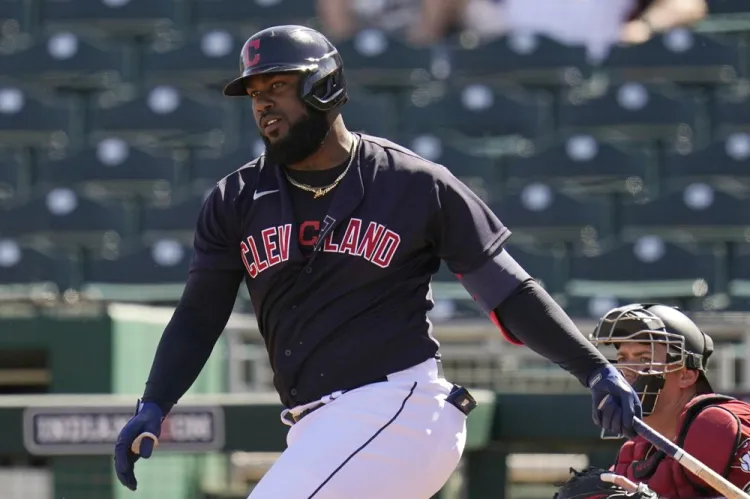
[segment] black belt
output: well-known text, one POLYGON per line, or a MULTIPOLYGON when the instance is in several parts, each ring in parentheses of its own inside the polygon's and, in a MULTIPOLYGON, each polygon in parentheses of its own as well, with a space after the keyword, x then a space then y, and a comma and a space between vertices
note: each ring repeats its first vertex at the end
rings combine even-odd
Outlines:
MULTIPOLYGON (((466 388, 456 384, 453 384, 451 391, 445 400, 453 405, 462 412, 467 415, 475 408, 477 404, 475 400, 471 395, 466 388)), ((305 410, 296 415, 291 415, 295 424, 308 415, 326 404, 322 403, 305 410)), ((379 382, 384 382, 388 381, 387 376, 368 382, 355 387, 350 388, 342 391, 343 393, 372 384, 379 382)), ((438 377, 444 378, 444 373, 441 360, 437 358, 438 377)))

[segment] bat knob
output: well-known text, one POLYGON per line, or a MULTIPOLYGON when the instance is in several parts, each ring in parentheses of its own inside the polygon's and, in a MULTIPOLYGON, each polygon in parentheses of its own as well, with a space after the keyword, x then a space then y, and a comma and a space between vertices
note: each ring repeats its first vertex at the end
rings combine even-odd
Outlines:
POLYGON ((140 449, 142 441, 146 438, 150 438, 153 442, 154 448, 158 447, 159 440, 157 436, 152 433, 148 432, 143 432, 137 436, 131 445, 131 450, 135 455, 140 455, 140 449))

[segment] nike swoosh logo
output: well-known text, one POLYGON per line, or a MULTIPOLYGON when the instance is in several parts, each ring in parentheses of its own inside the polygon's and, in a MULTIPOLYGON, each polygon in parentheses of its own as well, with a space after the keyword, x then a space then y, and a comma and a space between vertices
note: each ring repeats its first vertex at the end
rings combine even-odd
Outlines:
POLYGON ((279 192, 279 190, 271 190, 267 191, 263 191, 261 192, 255 191, 253 196, 253 200, 256 200, 268 194, 279 192))

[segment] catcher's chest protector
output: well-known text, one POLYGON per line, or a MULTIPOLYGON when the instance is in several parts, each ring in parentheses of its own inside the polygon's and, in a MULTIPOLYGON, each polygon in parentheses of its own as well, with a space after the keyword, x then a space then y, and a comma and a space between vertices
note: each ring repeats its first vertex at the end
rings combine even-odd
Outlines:
MULTIPOLYGON (((657 450, 647 441, 640 436, 626 442, 619 451, 614 469, 615 473, 624 476, 637 483, 644 482, 661 497, 668 499, 705 497, 716 497, 717 493, 705 485, 676 461, 657 450)), ((742 430, 737 436, 729 458, 725 448, 720 451, 722 455, 716 455, 717 462, 728 463, 725 470, 717 470, 726 478, 732 470, 730 466, 735 460, 734 455, 740 446, 750 438, 750 405, 741 401, 721 395, 710 394, 696 397, 686 407, 681 417, 680 430, 676 443, 679 447, 683 447, 688 428, 696 416, 703 410, 710 406, 720 406, 732 412, 740 422, 742 430)), ((704 459, 706 464, 712 467, 712 463, 704 459)), ((707 446, 712 446, 712 442, 707 442, 707 446)))

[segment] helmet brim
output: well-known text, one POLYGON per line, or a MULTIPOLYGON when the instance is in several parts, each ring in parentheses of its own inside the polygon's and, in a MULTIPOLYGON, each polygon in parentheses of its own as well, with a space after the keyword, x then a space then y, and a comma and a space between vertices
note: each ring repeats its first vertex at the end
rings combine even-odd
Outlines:
POLYGON ((248 69, 240 76, 228 83, 223 90, 223 95, 233 97, 248 96, 246 89, 246 83, 249 78, 256 75, 265 74, 296 72, 304 72, 315 68, 316 66, 296 64, 268 64, 266 65, 261 65, 248 69))

